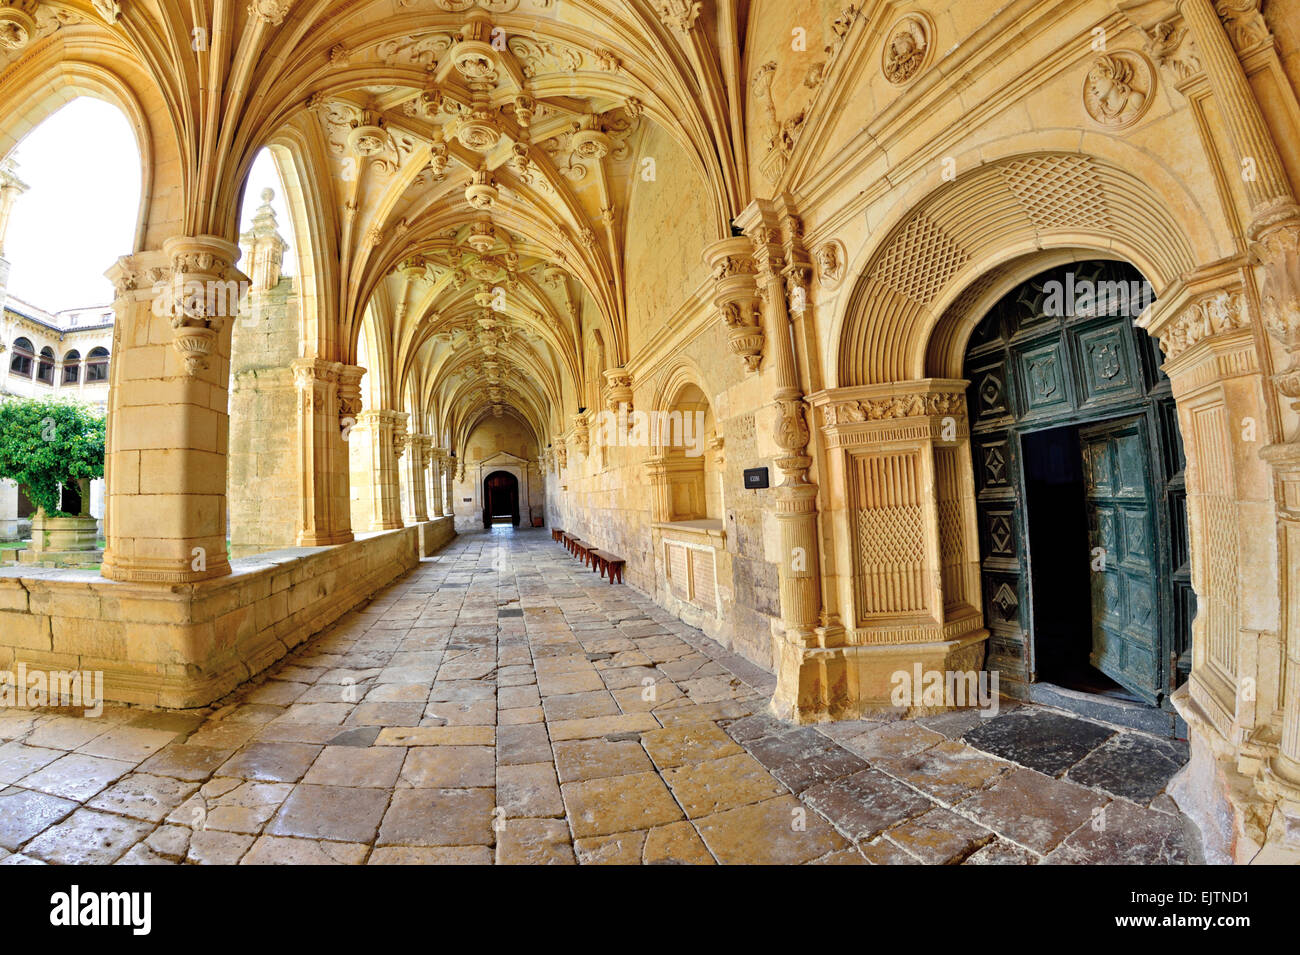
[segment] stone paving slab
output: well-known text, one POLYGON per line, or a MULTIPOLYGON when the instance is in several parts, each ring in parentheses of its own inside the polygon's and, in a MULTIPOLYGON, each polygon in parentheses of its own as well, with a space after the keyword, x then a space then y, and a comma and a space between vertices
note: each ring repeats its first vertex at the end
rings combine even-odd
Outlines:
POLYGON ((995 719, 966 710, 907 721, 888 716, 812 726, 787 725, 766 712, 773 676, 668 614, 630 586, 612 587, 579 566, 544 530, 464 535, 221 703, 194 713, 108 706, 98 720, 52 711, 0 712, 0 865, 61 863, 310 865, 543 864, 1063 864, 1196 862, 1184 820, 1163 790, 1187 758, 1186 746, 1042 707, 1005 702, 995 719))

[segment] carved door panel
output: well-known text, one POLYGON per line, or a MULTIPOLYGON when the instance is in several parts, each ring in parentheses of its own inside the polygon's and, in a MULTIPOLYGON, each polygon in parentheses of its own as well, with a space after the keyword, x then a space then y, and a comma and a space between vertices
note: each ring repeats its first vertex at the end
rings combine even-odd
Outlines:
POLYGON ((1092 603, 1092 665, 1148 702, 1155 702, 1163 688, 1160 647, 1158 538, 1151 470, 1148 454, 1149 440, 1146 417, 1133 417, 1079 429, 1089 530, 1092 603))

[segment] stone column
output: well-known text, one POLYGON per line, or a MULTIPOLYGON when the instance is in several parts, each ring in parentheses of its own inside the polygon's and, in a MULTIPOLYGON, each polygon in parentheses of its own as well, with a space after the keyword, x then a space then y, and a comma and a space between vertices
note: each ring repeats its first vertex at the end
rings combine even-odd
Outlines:
POLYGON ((303 357, 291 362, 298 395, 298 490, 301 502, 297 543, 301 546, 324 546, 348 542, 353 539, 347 514, 346 494, 339 494, 340 482, 346 487, 347 475, 345 451, 347 447, 340 425, 340 381, 344 364, 303 357))
POLYGON ((445 451, 443 459, 443 480, 446 503, 446 515, 455 517, 454 482, 463 479, 463 466, 452 451, 445 451))
MULTIPOLYGON (((430 482, 432 497, 431 503, 432 517, 436 519, 444 517, 444 482, 442 476, 446 453, 442 448, 430 447, 429 454, 430 482)), ((430 441, 436 441, 434 437, 430 436, 430 441)))
POLYGON ((339 436, 331 484, 334 502, 333 513, 333 528, 340 544, 354 539, 351 499, 351 465, 350 461, 351 435, 362 409, 361 383, 367 370, 363 367, 344 364, 340 367, 337 394, 337 428, 339 436))
POLYGON ((429 449, 430 437, 420 434, 412 434, 408 438, 404 459, 408 480, 410 517, 414 523, 423 523, 429 520, 427 500, 425 468, 429 449))
POLYGON ((738 220, 752 238, 758 291, 765 317, 767 360, 773 383, 773 441, 779 452, 775 462, 782 479, 774 496, 781 541, 777 564, 782 619, 774 631, 778 684, 771 704, 779 716, 798 720, 836 714, 848 692, 842 665, 818 652, 829 633, 822 627, 817 510, 818 487, 807 476, 813 460, 808 453, 810 436, 796 362, 787 293, 794 309, 805 310, 811 266, 803 261, 797 241, 801 227, 793 216, 755 203, 738 220))
POLYGON ((165 240, 163 250, 124 257, 108 272, 116 287, 114 343, 108 411, 106 531, 107 545, 101 573, 113 580, 185 583, 230 574, 226 545, 227 413, 231 332, 229 320, 237 314, 240 284, 246 279, 233 268, 240 252, 234 242, 215 236, 180 236, 165 240))
MULTIPOLYGON (((1253 217, 1248 230, 1252 254, 1263 269, 1262 318, 1268 331, 1281 345, 1290 364, 1273 378, 1278 391, 1292 402, 1291 411, 1300 412, 1300 211, 1272 135, 1233 44, 1212 0, 1180 0, 1179 9, 1193 34, 1230 143, 1240 164, 1253 166, 1254 176, 1243 178, 1253 217)), ((1269 770, 1276 790, 1290 801, 1300 803, 1300 581, 1296 578, 1294 546, 1295 499, 1284 496, 1295 489, 1296 434, 1292 414, 1290 439, 1265 450, 1262 457, 1275 469, 1280 557, 1278 577, 1285 656, 1282 740, 1269 770)), ((1267 29, 1257 9, 1238 12, 1255 17, 1252 35, 1267 39, 1267 29)))
POLYGON ((351 431, 352 457, 352 480, 358 492, 356 501, 360 506, 353 519, 365 520, 370 531, 392 530, 402 527, 398 486, 398 459, 405 440, 405 414, 383 409, 360 412, 351 431))

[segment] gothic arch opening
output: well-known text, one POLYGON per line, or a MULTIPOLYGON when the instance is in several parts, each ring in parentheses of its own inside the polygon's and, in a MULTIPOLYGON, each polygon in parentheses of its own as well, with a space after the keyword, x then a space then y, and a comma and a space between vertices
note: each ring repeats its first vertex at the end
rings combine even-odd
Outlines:
POLYGON ((269 151, 263 149, 255 159, 244 188, 238 269, 243 276, 236 291, 239 312, 231 328, 227 505, 230 556, 243 557, 297 545, 301 513, 298 432, 299 410, 292 363, 302 354, 301 285, 295 271, 295 255, 284 233, 292 233, 285 190, 269 151))
POLYGON ((483 480, 483 527, 490 527, 496 524, 509 524, 518 528, 520 522, 519 481, 515 475, 507 471, 498 470, 490 473, 483 480))
MULTIPOLYGON (((38 121, 0 161, 0 352, 9 352, 0 370, 0 393, 8 400, 51 400, 75 402, 104 417, 109 405, 111 361, 117 345, 114 309, 115 289, 104 273, 119 257, 134 250, 141 225, 141 184, 145 177, 138 128, 116 103, 82 91, 67 89, 32 108, 38 121), (86 142, 94 142, 94 175, 86 175, 86 142)), ((23 492, 8 482, 0 482, 0 539, 25 539, 30 533, 31 507, 23 492)), ((62 513, 94 517, 99 522, 96 536, 103 536, 105 479, 90 481, 88 498, 74 481, 63 487, 62 513)))
POLYGON ((983 606, 990 635, 987 665, 1033 698, 1035 685, 1052 685, 1167 707, 1170 693, 1185 681, 1191 665, 1191 621, 1195 611, 1188 546, 1184 457, 1173 396, 1154 341, 1133 320, 1155 297, 1148 282, 1128 263, 1086 259, 1040 271, 1002 295, 978 318, 964 348, 963 376, 967 380, 983 606))

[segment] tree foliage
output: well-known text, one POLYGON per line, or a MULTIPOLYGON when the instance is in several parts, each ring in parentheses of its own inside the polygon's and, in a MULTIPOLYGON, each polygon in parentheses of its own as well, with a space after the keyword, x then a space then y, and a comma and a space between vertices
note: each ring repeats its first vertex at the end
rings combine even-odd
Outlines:
POLYGON ((60 485, 74 484, 78 479, 94 479, 104 476, 105 420, 89 407, 73 402, 36 399, 18 399, 0 403, 0 477, 12 480, 24 487, 30 500, 51 516, 60 516, 60 485))

